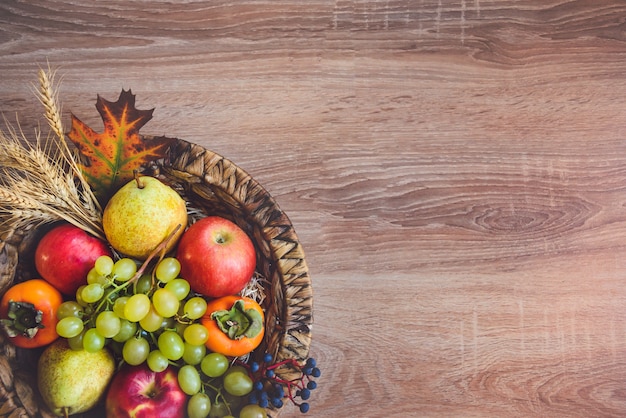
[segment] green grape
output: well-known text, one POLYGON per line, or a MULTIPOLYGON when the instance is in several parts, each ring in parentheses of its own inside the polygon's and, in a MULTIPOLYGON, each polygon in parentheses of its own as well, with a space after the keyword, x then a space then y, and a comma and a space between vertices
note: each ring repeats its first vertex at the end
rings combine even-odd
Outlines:
POLYGON ((230 394, 234 396, 241 397, 250 393, 253 388, 253 382, 244 367, 240 366, 233 366, 224 374, 223 381, 224 389, 230 394))
POLYGON ((206 312, 207 308, 207 303, 205 299, 198 296, 194 296, 185 302, 183 310, 183 314, 188 318, 193 320, 201 318, 206 312))
POLYGON ((195 393, 189 400, 187 406, 187 414, 189 418, 204 418, 208 417, 211 409, 211 402, 210 398, 207 394, 203 393, 195 393))
POLYGON ((89 304, 87 302, 82 299, 82 292, 85 288, 88 285, 82 285, 78 287, 75 294, 75 299, 78 304, 83 307, 85 307, 89 304))
POLYGON ((134 284, 134 293, 137 294, 142 293, 146 294, 149 293, 152 287, 152 279, 150 274, 144 274, 138 278, 134 284))
POLYGON ((202 360, 200 364, 202 372, 209 377, 217 377, 221 376, 228 370, 230 365, 227 357, 220 353, 213 352, 206 355, 202 360))
POLYGON ((175 328, 177 323, 179 322, 173 317, 169 317, 171 318, 163 318, 163 323, 162 321, 161 328, 164 329, 173 329, 175 328))
POLYGON ((182 339, 176 332, 172 331, 165 331, 159 335, 157 342, 159 350, 170 360, 174 361, 179 360, 182 356, 184 352, 184 343, 182 339))
POLYGON ((194 323, 185 328, 183 335, 185 341, 193 345, 200 345, 205 344, 209 337, 209 333, 207 329, 204 325, 198 323, 194 323))
POLYGON ((105 337, 100 334, 95 328, 92 328, 87 330, 84 334, 83 339, 83 349, 88 352, 94 353, 100 351, 104 346, 106 341, 105 337))
POLYGON ((83 331, 84 325, 82 319, 73 316, 69 316, 61 319, 56 325, 56 331, 61 337, 66 338, 70 338, 74 337, 78 335, 83 331))
POLYGON ((151 333, 156 331, 160 329, 164 318, 157 312, 152 304, 151 305, 149 311, 139 322, 140 326, 146 331, 151 333))
POLYGON ((260 406, 256 404, 250 404, 245 406, 241 409, 239 414, 239 418, 267 418, 267 414, 265 409, 260 406))
POLYGON ((139 294, 135 294, 129 297, 124 307, 124 317, 130 321, 134 322, 138 322, 147 315, 150 309, 151 303, 149 297, 145 294, 141 293, 139 294))
POLYGON ((116 335, 112 337, 114 341, 119 342, 125 342, 135 334, 137 330, 137 326, 135 322, 131 322, 125 319, 120 319, 120 330, 116 335))
POLYGON ((164 288, 174 293, 179 300, 183 300, 190 292, 190 286, 187 280, 180 278, 176 278, 166 284, 164 288))
POLYGON ((155 271, 155 275, 157 279, 163 283, 167 283, 176 278, 177 278, 181 268, 180 262, 174 257, 166 257, 157 264, 155 271))
POLYGON ((188 343, 184 343, 184 350, 182 358, 186 364, 195 365, 193 366, 200 364, 202 360, 206 354, 206 347, 204 344, 200 345, 193 345, 188 343))
POLYGON ((175 329, 178 334, 182 337, 184 336, 184 331, 189 325, 190 324, 180 322, 176 322, 174 326, 175 329))
POLYGON ((83 344, 83 340, 85 332, 84 328, 82 332, 75 336, 67 339, 68 343, 68 344, 72 350, 77 351, 81 351, 84 349, 83 344))
POLYGON ((179 369, 178 374, 178 381, 179 385, 183 392, 190 396, 195 394, 199 392, 201 387, 201 383, 200 376, 197 370, 194 366, 190 365, 184 365, 179 369))
POLYGON ((175 294, 171 291, 165 288, 158 288, 154 293, 152 297, 152 301, 155 309, 162 317, 168 318, 174 316, 177 312, 180 304, 179 300, 175 294))
POLYGON ((120 330, 121 326, 121 322, 119 317, 115 313, 111 311, 102 311, 96 318, 96 328, 99 333, 106 338, 111 338, 118 334, 120 330))
POLYGON ((68 317, 74 317, 81 318, 84 311, 83 307, 76 301, 64 301, 57 309, 56 315, 58 320, 68 317))
POLYGON ((131 279, 135 274, 137 270, 137 264, 132 259, 128 258, 121 258, 113 265, 112 270, 112 274, 115 279, 120 282, 125 282, 131 279))
POLYGON ((148 342, 145 338, 141 337, 135 337, 127 340, 124 344, 122 351, 122 356, 124 360, 127 363, 131 365, 138 365, 143 363, 147 358, 150 352, 150 346, 148 342))
POLYGON ((98 301, 103 297, 104 293, 104 289, 102 285, 98 283, 92 283, 94 284, 89 284, 84 287, 81 292, 81 296, 83 301, 87 303, 94 303, 98 301))
POLYGON ((114 263, 113 259, 107 255, 102 255, 95 260, 94 265, 94 269, 99 275, 103 276, 107 276, 111 274, 113 269, 114 263))
POLYGON ((88 273, 86 279, 87 283, 90 284, 98 283, 99 284, 104 285, 108 282, 106 277, 99 274, 95 269, 96 268, 92 268, 88 273))
POLYGON ((116 315, 122 319, 124 319, 124 309, 125 305, 129 298, 129 296, 123 296, 116 298, 112 309, 116 314, 116 315))
POLYGON ((154 372, 161 372, 168 368, 169 360, 158 350, 152 350, 149 354, 146 361, 149 368, 154 372))
POLYGON ((218 401, 214 403, 212 403, 211 408, 209 414, 209 418, 224 418, 228 416, 230 412, 230 409, 227 403, 223 401, 218 401))

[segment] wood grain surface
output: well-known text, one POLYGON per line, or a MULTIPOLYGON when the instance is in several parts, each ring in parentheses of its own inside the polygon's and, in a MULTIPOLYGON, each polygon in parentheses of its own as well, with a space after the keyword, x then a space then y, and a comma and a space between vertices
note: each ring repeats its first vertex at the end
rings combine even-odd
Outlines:
MULTIPOLYGON (((33 89, 38 68, 50 65, 62 78, 60 93, 66 118, 71 111, 88 124, 101 126, 94 104, 97 94, 114 101, 122 88, 133 90, 139 109, 157 108, 144 133, 172 135, 200 144, 233 160, 266 187, 291 218, 306 252, 315 294, 312 352, 324 371, 312 396, 309 417, 591 417, 626 416, 626 3, 620 1, 502 0, 270 1, 171 1, 3 0, 0 4, 0 112, 11 122, 18 116, 26 133, 43 123, 33 89)), ((287 407, 281 417, 299 417, 296 407, 287 407)))

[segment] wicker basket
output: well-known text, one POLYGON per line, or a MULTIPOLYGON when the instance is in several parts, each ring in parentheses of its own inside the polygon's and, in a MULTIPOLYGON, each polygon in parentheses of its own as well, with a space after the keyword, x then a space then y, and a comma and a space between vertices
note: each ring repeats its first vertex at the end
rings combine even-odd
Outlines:
MULTIPOLYGON (((307 358, 311 339, 312 311, 312 292, 310 278, 302 249, 290 221, 266 190, 249 175, 230 161, 202 147, 176 138, 166 158, 144 167, 146 173, 156 176, 177 190, 193 208, 205 214, 216 214, 232 220, 245 230, 255 243, 258 255, 257 272, 266 280, 264 308, 266 312, 266 336, 262 346, 254 353, 270 352, 278 361, 292 357, 300 362, 307 358)), ((41 403, 36 387, 35 371, 37 358, 41 350, 16 349, 0 332, 0 417, 45 417, 52 416, 41 403)), ((36 244, 47 228, 42 227, 35 230, 0 230, 0 295, 15 282, 35 277, 32 258, 36 244)), ((276 372, 287 379, 295 377, 295 370, 284 367, 276 372)), ((281 410, 268 410, 268 416, 276 417, 281 410)), ((97 413, 93 411, 83 416, 93 417, 97 413)))

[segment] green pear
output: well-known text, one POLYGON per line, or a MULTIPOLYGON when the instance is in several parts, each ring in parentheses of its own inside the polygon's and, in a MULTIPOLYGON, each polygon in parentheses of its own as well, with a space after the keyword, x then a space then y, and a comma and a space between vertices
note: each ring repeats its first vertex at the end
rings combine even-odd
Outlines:
POLYGON ((165 253, 172 249, 183 232, 187 224, 187 213, 185 201, 175 190, 153 177, 145 176, 139 176, 122 186, 111 198, 103 211, 103 227, 107 240, 114 249, 123 254, 144 261, 170 234, 174 233, 165 248, 165 253))
POLYGON ((52 412, 59 416, 67 416, 86 411, 94 407, 105 396, 107 387, 115 372, 115 362, 113 356, 106 348, 94 353, 83 350, 72 350, 65 339, 60 338, 45 349, 38 362, 38 370, 37 377, 39 390, 45 403, 52 412))

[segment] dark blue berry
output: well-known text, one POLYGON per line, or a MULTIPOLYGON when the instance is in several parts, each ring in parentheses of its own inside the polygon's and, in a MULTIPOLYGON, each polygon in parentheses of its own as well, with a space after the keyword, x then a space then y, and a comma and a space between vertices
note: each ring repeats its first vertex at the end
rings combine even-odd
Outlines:
POLYGON ((311 390, 313 390, 317 388, 317 383, 314 381, 309 381, 307 384, 307 388, 311 390))
POLYGON ((275 389, 275 394, 277 398, 281 398, 284 397, 284 389, 282 385, 276 385, 274 389, 275 389))
POLYGON ((271 379, 272 378, 276 375, 275 374, 274 370, 267 370, 266 372, 266 376, 271 379))
POLYGON ((266 353, 263 358, 263 361, 266 363, 271 363, 273 359, 273 356, 271 354, 267 353, 266 353))
POLYGON ((254 392, 252 392, 249 396, 248 401, 253 404, 257 404, 259 400, 257 394, 254 392))
POLYGON ((310 397, 311 393, 309 389, 305 388, 300 391, 300 397, 304 400, 308 400, 310 397))
POLYGON ((283 402, 282 399, 277 398, 273 398, 271 402, 274 407, 277 408, 281 408, 283 406, 283 402))
POLYGON ((316 360, 313 358, 308 358, 306 362, 306 366, 311 368, 316 367, 316 360))
POLYGON ((263 383, 260 381, 255 381, 253 385, 253 389, 259 391, 261 391, 263 388, 263 383))
POLYGON ((302 369, 304 375, 311 375, 314 369, 311 367, 306 367, 302 369))
POLYGON ((267 408, 269 404, 269 403, 268 399, 260 399, 258 405, 263 408, 267 408))
POLYGON ((301 413, 307 413, 309 410, 309 404, 305 402, 305 403, 300 404, 299 408, 301 413))
POLYGON ((269 394, 268 396, 267 392, 261 392, 260 396, 261 396, 260 400, 267 401, 269 398, 269 394))
POLYGON ((321 370, 318 368, 316 367, 312 369, 311 375, 316 378, 321 376, 321 370))
POLYGON ((258 371, 260 367, 258 363, 256 362, 252 362, 250 365, 250 369, 252 373, 254 373, 258 371))

